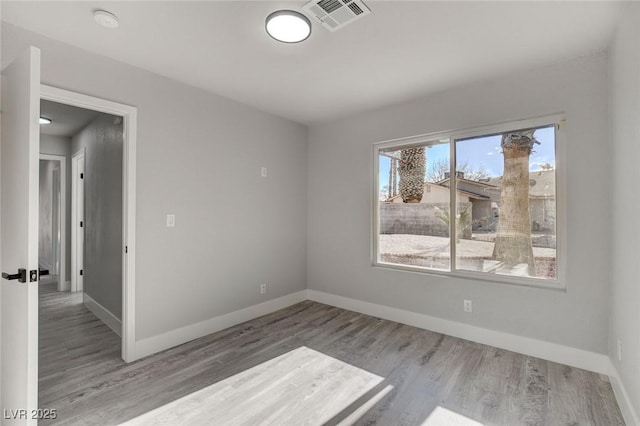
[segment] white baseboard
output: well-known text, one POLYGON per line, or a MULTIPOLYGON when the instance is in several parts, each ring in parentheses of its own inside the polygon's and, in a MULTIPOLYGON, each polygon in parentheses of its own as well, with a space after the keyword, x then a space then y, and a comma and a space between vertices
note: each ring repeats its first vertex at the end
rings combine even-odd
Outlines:
POLYGON ((611 372, 610 377, 610 381, 617 401, 623 416, 625 422, 627 426, 640 426, 640 419, 634 407, 617 370, 613 363, 611 361, 610 368, 611 372))
POLYGON ((297 292, 223 315, 177 329, 155 336, 143 339, 136 342, 135 353, 135 359, 139 359, 144 357, 179 345, 187 342, 250 320, 273 312, 308 299, 307 290, 297 292))
POLYGON ((71 287, 71 282, 69 281, 59 281, 58 290, 59 291, 70 291, 71 287))
POLYGON ((610 361, 607 355, 592 352, 557 344, 479 327, 412 312, 313 290, 308 290, 310 300, 377 317, 476 342, 579 368, 607 375, 610 373, 610 361))
POLYGON ((121 332, 122 326, 120 320, 108 310, 92 298, 86 293, 83 293, 83 302, 86 307, 97 317, 102 321, 112 330, 119 336, 121 336, 121 332))
MULTIPOLYGON (((636 412, 615 368, 607 355, 596 353, 558 344, 497 331, 368 302, 313 290, 303 290, 298 292, 177 329, 162 334, 137 341, 135 345, 135 360, 179 345, 306 300, 310 300, 369 315, 476 342, 607 375, 611 378, 611 384, 626 423, 631 426, 640 426, 636 412)), ((100 316, 106 313, 117 321, 117 328, 121 323, 109 312, 85 293, 85 304, 95 314, 109 325, 108 321, 100 316)))

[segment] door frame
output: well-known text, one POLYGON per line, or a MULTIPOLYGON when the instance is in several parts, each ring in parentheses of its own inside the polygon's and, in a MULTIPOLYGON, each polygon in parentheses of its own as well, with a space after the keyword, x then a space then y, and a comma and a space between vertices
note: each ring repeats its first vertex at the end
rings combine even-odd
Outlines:
POLYGON ((135 335, 135 305, 136 229, 136 159, 137 127, 137 108, 127 105, 50 86, 42 84, 40 94, 41 99, 119 116, 123 117, 123 186, 122 190, 123 202, 123 211, 122 284, 122 357, 125 362, 130 362, 136 360, 135 335))
POLYGON ((60 223, 59 227, 60 231, 60 244, 59 248, 60 252, 60 267, 57 291, 68 291, 66 268, 66 239, 67 233, 66 224, 67 220, 66 191, 66 157, 62 155, 48 154, 40 153, 40 160, 47 160, 59 162, 60 174, 60 218, 60 223))
MULTIPOLYGON (((77 171, 79 158, 85 159, 85 149, 83 148, 71 155, 71 175, 72 179, 71 186, 71 267, 71 282, 70 291, 72 292, 83 291, 83 287, 78 286, 77 268, 78 258, 78 244, 77 240, 78 230, 78 182, 77 171)), ((84 257, 83 255, 82 262, 84 266, 84 257)), ((84 249, 84 242, 82 248, 84 249)))

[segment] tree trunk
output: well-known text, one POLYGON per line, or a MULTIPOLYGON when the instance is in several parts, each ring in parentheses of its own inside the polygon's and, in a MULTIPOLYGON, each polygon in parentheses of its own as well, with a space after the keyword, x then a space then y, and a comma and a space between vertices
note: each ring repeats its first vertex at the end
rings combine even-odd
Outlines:
POLYGON ((399 188, 402 199, 404 203, 418 203, 421 201, 424 189, 424 182, 426 170, 426 162, 425 147, 418 147, 405 149, 401 151, 400 163, 398 169, 400 179, 399 184, 399 188))
POLYGON ((504 170, 502 182, 500 212, 493 254, 494 259, 504 262, 506 267, 512 267, 524 263, 528 265, 528 272, 530 276, 535 276, 535 260, 533 254, 531 235, 531 223, 529 205, 529 157, 535 140, 532 136, 528 139, 520 135, 504 135, 502 145, 504 160, 504 170))

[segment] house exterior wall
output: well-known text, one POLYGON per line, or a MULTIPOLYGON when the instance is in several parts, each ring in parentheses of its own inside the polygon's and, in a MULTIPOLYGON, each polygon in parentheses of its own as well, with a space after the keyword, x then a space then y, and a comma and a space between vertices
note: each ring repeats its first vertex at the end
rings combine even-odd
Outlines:
POLYGON ((491 201, 499 201, 500 197, 500 188, 496 188, 488 187, 484 185, 476 184, 469 183, 468 181, 458 180, 456 183, 458 189, 464 191, 472 193, 489 197, 491 201))
MULTIPOLYGON (((425 184, 423 195, 420 203, 425 204, 429 204, 450 203, 450 192, 448 188, 439 185, 429 184, 425 184)), ((469 197, 463 194, 459 193, 457 197, 457 203, 465 203, 469 202, 469 197)), ((403 203, 401 196, 397 196, 392 199, 391 203, 403 203)))
POLYGON ((473 228, 474 230, 481 229, 488 229, 494 223, 495 219, 492 208, 492 202, 489 200, 472 200, 472 216, 473 228))
POLYGON ((544 200, 538 199, 530 199, 529 203, 530 216, 532 228, 534 231, 538 226, 542 226, 544 222, 544 200))
POLYGON ((532 228, 533 231, 542 230, 552 230, 555 228, 556 208, 556 202, 555 198, 548 199, 540 198, 530 198, 529 202, 532 228))

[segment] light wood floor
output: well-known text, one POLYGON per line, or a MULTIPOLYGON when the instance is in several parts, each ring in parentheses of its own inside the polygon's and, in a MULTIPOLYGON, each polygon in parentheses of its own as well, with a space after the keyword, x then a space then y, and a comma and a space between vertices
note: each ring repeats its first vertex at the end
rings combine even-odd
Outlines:
POLYGON ((307 301, 129 364, 120 360, 120 339, 83 306, 79 295, 56 292, 53 285, 41 285, 40 324, 40 408, 57 409, 58 419, 40 424, 112 425, 136 418, 130 424, 210 424, 223 426, 236 424, 313 425, 359 424, 369 425, 624 425, 607 377, 582 370, 313 302, 307 301))

